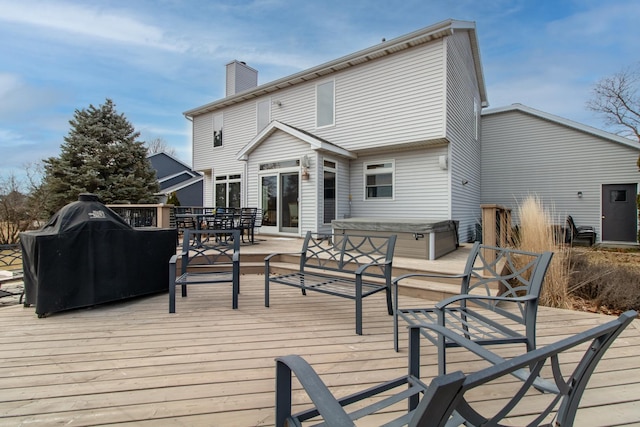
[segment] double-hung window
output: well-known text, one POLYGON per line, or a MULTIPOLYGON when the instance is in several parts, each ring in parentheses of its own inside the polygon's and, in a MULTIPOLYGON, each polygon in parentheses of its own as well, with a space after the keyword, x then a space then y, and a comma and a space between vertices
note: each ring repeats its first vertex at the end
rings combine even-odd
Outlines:
POLYGON ((334 125, 335 115, 335 102, 334 81, 330 80, 316 85, 316 127, 322 127, 334 125))
POLYGON ((259 133, 269 124, 270 120, 271 100, 269 99, 258 102, 256 107, 257 109, 257 133, 259 133))
POLYGON ((388 161, 364 163, 365 200, 389 199, 393 199, 394 196, 393 189, 395 164, 393 160, 388 161))

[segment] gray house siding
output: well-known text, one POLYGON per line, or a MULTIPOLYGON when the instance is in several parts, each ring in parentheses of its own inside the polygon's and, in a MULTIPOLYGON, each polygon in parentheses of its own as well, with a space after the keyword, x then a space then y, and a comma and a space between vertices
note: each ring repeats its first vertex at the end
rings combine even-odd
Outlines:
POLYGON ((636 163, 640 153, 640 149, 585 132, 520 111, 516 110, 484 115, 483 119, 482 136, 482 182, 481 203, 495 203, 514 208, 514 218, 517 223, 517 207, 528 195, 537 195, 556 222, 563 223, 567 214, 572 215, 578 225, 595 226, 599 241, 601 234, 601 186, 605 184, 638 183, 640 179, 636 163), (582 197, 578 197, 578 192, 582 192, 582 197))
POLYGON ((352 217, 399 218, 412 218, 440 220, 449 218, 448 173, 440 169, 438 160, 440 155, 447 155, 447 146, 441 146, 401 151, 397 151, 361 157, 351 163, 350 183, 352 200, 352 217), (394 183, 394 200, 388 199, 365 200, 364 188, 364 172, 363 167, 366 162, 393 161, 395 166, 394 183))
POLYGON ((328 231, 329 226, 324 224, 322 164, 324 157, 337 163, 337 219, 349 217, 408 218, 439 220, 454 219, 470 222, 472 216, 464 203, 460 209, 451 199, 451 177, 473 170, 464 163, 443 170, 440 165, 440 157, 453 157, 447 138, 463 147, 458 150, 466 155, 468 142, 463 134, 470 127, 460 126, 474 100, 481 86, 484 102, 484 82, 475 82, 478 57, 475 38, 474 24, 458 21, 447 21, 435 25, 239 94, 185 112, 193 121, 193 167, 205 174, 205 203, 212 203, 214 177, 221 174, 242 173, 244 200, 248 206, 259 205, 260 163, 302 158, 306 154, 310 161, 310 179, 300 181, 300 214, 299 231, 328 231), (394 160, 394 199, 364 200, 364 162, 394 160), (316 128, 316 86, 327 81, 334 82, 335 124, 316 128), (271 134, 257 134, 257 104, 269 99, 272 130, 276 119, 278 128, 291 127, 311 135, 311 140, 291 132, 279 130, 271 134), (223 147, 213 147, 213 117, 223 114, 223 147), (471 67, 450 75, 449 67, 471 67), (451 47, 447 39, 452 37, 461 39, 451 47), (447 56, 458 55, 451 61, 447 56), (457 219, 455 215, 468 215, 457 219))
POLYGON ((461 242, 471 241, 474 236, 475 225, 480 217, 480 129, 476 135, 476 126, 480 126, 480 108, 481 103, 477 81, 468 33, 459 32, 447 38, 447 139, 451 142, 448 155, 450 175, 449 187, 450 207, 450 218, 459 221, 459 238, 461 242))

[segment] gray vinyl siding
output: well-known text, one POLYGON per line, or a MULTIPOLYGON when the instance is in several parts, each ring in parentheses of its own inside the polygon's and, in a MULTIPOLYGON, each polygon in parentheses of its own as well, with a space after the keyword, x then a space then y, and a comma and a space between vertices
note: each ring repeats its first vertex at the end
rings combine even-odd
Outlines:
POLYGON ((363 157, 351 162, 352 217, 407 218, 438 220, 449 219, 448 186, 448 172, 440 169, 438 165, 438 157, 447 153, 447 146, 440 146, 393 153, 381 154, 363 157), (365 162, 387 161, 394 160, 395 164, 394 187, 394 199, 364 200, 364 179, 363 166, 365 162))
POLYGON ((280 106, 272 105, 271 118, 312 133, 343 148, 354 151, 443 138, 444 134, 444 98, 445 88, 443 43, 439 40, 431 44, 417 47, 400 53, 332 74, 330 78, 335 80, 335 126, 315 129, 315 85, 329 79, 319 79, 280 90, 224 109, 223 146, 220 153, 212 149, 213 143, 212 114, 208 113, 194 117, 194 169, 203 170, 227 161, 256 135, 256 103, 270 96, 273 102, 281 102, 280 106))
POLYGON ((351 69, 347 71, 335 74, 336 111, 335 127, 316 129, 317 135, 349 150, 355 151, 396 145, 419 141, 425 141, 442 138, 444 134, 444 94, 445 88, 443 50, 442 40, 432 44, 423 46, 351 69))
POLYGON ((480 99, 468 32, 458 32, 446 39, 447 49, 447 138, 450 143, 449 161, 450 179, 448 188, 451 199, 450 211, 451 219, 459 221, 459 236, 460 242, 467 242, 472 240, 476 222, 481 218, 480 205, 480 140, 476 138, 476 118, 474 110, 474 97, 479 109, 480 99))
POLYGON ((601 235, 601 185, 606 184, 619 184, 638 183, 640 178, 636 164, 640 151, 631 147, 518 111, 483 116, 482 179, 482 203, 504 205, 514 209, 514 221, 518 222, 517 207, 528 195, 536 195, 541 199, 545 208, 558 223, 563 223, 566 215, 571 214, 578 225, 590 225, 595 227, 599 240, 601 235), (582 198, 577 197, 578 190, 584 194, 582 198))

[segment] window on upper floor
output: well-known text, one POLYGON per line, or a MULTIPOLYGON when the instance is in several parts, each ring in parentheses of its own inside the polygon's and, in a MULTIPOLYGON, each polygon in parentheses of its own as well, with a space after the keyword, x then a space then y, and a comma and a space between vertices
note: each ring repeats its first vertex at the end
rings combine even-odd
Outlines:
POLYGON ((316 126, 318 127, 322 127, 334 125, 335 113, 335 103, 334 80, 316 84, 316 119, 317 117, 316 126))
POLYGON ((217 114, 213 116, 213 147, 219 147, 223 145, 222 129, 223 127, 223 118, 222 114, 217 114))
POLYGON ((394 195, 393 193, 394 173, 395 169, 394 160, 389 161, 366 163, 364 165, 365 200, 386 199, 393 199, 394 195))
POLYGON ((266 100, 258 102, 256 106, 257 112, 257 132, 255 133, 260 133, 269 123, 271 119, 270 117, 271 109, 271 99, 266 99, 266 100))

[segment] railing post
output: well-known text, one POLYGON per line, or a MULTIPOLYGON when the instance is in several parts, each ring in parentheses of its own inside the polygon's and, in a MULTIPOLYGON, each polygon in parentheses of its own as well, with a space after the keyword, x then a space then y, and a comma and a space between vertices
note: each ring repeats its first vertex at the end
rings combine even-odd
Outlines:
MULTIPOLYGON (((481 204, 482 214, 482 243, 488 246, 506 247, 512 242, 511 231, 511 209, 497 204, 481 204)), ((489 264, 495 261, 496 253, 491 250, 482 249, 485 260, 489 264)))

